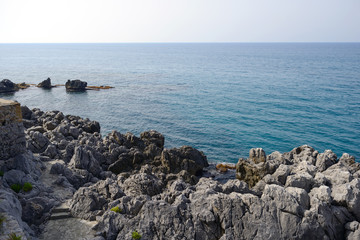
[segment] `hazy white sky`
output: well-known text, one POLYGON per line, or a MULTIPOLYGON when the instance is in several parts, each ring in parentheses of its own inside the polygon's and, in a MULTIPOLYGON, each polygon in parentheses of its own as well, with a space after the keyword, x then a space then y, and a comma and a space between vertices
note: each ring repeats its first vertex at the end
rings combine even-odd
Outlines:
POLYGON ((323 42, 352 41, 360 42, 360 0, 0 0, 0 43, 29 42, 172 42, 288 42, 319 41, 323 42))

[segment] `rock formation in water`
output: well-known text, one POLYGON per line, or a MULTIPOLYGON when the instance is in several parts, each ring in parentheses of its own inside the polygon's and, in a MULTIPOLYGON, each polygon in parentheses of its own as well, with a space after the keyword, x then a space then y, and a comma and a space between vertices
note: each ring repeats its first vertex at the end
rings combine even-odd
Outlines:
POLYGON ((3 79, 0 83, 0 93, 14 92, 20 89, 19 88, 15 83, 14 84, 11 80, 5 79, 3 79))
POLYGON ((87 82, 86 82, 79 80, 68 80, 65 85, 67 91, 75 91, 73 92, 81 91, 85 91, 87 86, 87 82))
POLYGON ((0 210, 5 217, 5 237, 11 232, 30 238, 36 238, 43 230, 55 207, 69 198, 71 216, 96 222, 93 239, 132 239, 133 234, 139 234, 144 239, 344 239, 359 239, 360 233, 360 167, 353 157, 345 153, 340 159, 330 150, 320 153, 306 145, 294 149, 287 153, 274 152, 268 155, 260 148, 250 150, 248 159, 240 158, 235 170, 219 173, 213 164, 209 165, 203 153, 189 146, 170 149, 164 148, 165 136, 154 130, 141 133, 139 137, 129 133, 124 134, 114 131, 104 137, 100 136, 100 123, 65 114, 58 111, 44 112, 38 109, 31 110, 22 106, 23 123, 25 127, 26 149, 22 144, 22 151, 14 155, 8 155, 0 161, 1 176, 0 210), (10 188, 15 184, 23 184, 29 181, 34 187, 29 193, 22 189, 17 193, 10 188))
POLYGON ((54 87, 54 86, 51 85, 51 80, 52 79, 48 78, 47 79, 41 82, 37 85, 37 87, 46 89, 50 89, 54 87))

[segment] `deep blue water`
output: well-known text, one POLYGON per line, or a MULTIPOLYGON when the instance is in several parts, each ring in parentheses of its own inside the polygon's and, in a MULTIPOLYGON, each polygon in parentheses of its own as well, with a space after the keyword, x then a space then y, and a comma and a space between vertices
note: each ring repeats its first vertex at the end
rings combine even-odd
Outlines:
POLYGON ((113 85, 114 89, 81 93, 67 93, 63 87, 46 90, 39 89, 35 87, 0 97, 17 100, 22 104, 47 110, 60 110, 67 114, 81 115, 100 122, 103 135, 115 129, 123 133, 129 131, 135 134, 151 129, 155 129, 164 134, 167 147, 190 145, 204 151, 210 161, 236 162, 239 157, 246 157, 251 147, 263 147, 267 154, 275 150, 286 152, 300 145, 307 144, 320 151, 331 149, 340 157, 344 151, 360 159, 360 43, 191 43, 186 44, 0 44, 0 79, 6 78, 16 82, 38 83, 50 76, 53 84, 64 84, 67 79, 80 79, 88 82, 88 85, 113 85))

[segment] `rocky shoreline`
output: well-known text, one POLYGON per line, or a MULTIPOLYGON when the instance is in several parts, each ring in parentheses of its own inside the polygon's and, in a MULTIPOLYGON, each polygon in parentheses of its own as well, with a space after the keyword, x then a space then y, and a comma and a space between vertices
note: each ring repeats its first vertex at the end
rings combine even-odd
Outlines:
MULTIPOLYGON (((68 224, 67 231, 73 231, 73 239, 184 239, 360 239, 360 167, 353 157, 345 153, 339 159, 330 149, 321 154, 306 144, 287 153, 274 152, 268 155, 260 148, 251 149, 247 159, 239 159, 235 169, 223 167, 217 169, 214 164, 209 164, 205 154, 189 146, 169 149, 164 148, 165 137, 160 133, 152 130, 141 133, 139 137, 129 133, 124 134, 114 131, 104 137, 100 135, 100 123, 55 111, 44 112, 39 109, 31 110, 24 106, 22 110, 24 136, 14 140, 19 143, 11 148, 25 149, 12 156, 3 154, 0 158, 0 210, 2 218, 0 240, 7 239, 12 232, 25 239, 50 239, 43 236, 51 236, 51 222, 55 213, 65 204, 69 212, 68 217, 93 223, 86 237, 76 230, 73 223, 68 224), (29 182, 33 188, 29 191, 21 190, 15 192, 13 186, 17 184, 21 186, 29 182)), ((9 134, 0 137, 6 140, 9 134)), ((8 145, 3 143, 4 152, 8 145)), ((58 231, 58 239, 63 239, 58 231)))
POLYGON ((5 93, 10 94, 8 93, 13 93, 20 90, 21 89, 26 89, 30 87, 31 86, 36 86, 36 87, 49 90, 53 88, 61 86, 65 86, 66 91, 69 92, 83 92, 87 90, 91 90, 110 89, 115 87, 107 86, 87 86, 87 82, 79 80, 69 80, 64 84, 60 84, 52 85, 51 82, 51 78, 46 78, 48 79, 44 80, 37 84, 28 84, 24 82, 22 83, 17 84, 8 79, 3 79, 0 83, 0 94, 5 93))

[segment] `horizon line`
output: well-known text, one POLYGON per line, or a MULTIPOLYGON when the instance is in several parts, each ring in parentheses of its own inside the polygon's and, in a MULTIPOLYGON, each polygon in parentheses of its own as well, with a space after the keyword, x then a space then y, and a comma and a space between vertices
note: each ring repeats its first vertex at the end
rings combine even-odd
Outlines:
POLYGON ((234 43, 244 43, 248 44, 250 43, 254 44, 259 43, 275 43, 273 44, 280 43, 360 43, 360 41, 262 41, 255 41, 251 42, 241 41, 195 41, 193 42, 189 41, 186 41, 182 42, 0 42, 0 44, 204 44, 225 43, 229 44, 234 43))

